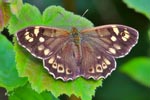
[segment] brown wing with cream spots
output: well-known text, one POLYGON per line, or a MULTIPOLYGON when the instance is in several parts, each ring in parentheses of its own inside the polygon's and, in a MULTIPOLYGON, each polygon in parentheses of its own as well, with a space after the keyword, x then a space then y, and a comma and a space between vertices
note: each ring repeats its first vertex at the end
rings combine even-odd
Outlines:
POLYGON ((132 47, 137 43, 138 37, 138 32, 134 29, 130 27, 122 25, 105 25, 97 27, 89 29, 88 29, 81 31, 81 34, 83 38, 83 40, 87 41, 91 41, 89 42, 93 48, 94 47, 95 47, 100 50, 105 51, 105 53, 107 53, 113 56, 114 57, 119 58, 117 57, 122 57, 127 54, 128 54, 132 47), (84 38, 85 37, 87 38, 84 38))
POLYGON ((82 49, 82 63, 80 68, 80 72, 83 77, 88 78, 86 79, 92 78, 96 80, 100 79, 101 78, 105 78, 109 75, 110 75, 113 70, 115 70, 116 66, 116 63, 114 58, 110 55, 101 50, 97 49, 97 47, 96 46, 92 47, 93 46, 86 41, 83 41, 81 45, 82 49))
POLYGON ((28 27, 18 32, 17 32, 16 36, 17 34, 17 40, 18 40, 20 45, 21 45, 29 51, 29 52, 36 57, 40 58, 41 59, 49 57, 49 56, 58 51, 65 42, 67 42, 69 33, 68 31, 61 29, 49 27, 39 26, 35 26, 37 27, 28 27))
POLYGON ((64 81, 72 80, 80 76, 80 69, 76 62, 76 57, 73 55, 77 52, 76 49, 73 48, 77 48, 76 47, 73 42, 70 41, 65 45, 55 54, 51 56, 50 57, 43 60, 44 64, 44 66, 48 71, 49 73, 53 75, 54 78, 58 79, 62 79, 64 81))
POLYGON ((78 76, 82 76, 88 79, 89 78, 97 79, 101 78, 105 78, 115 69, 116 65, 115 60, 114 58, 121 57, 127 54, 130 50, 137 42, 138 36, 138 32, 134 29, 133 28, 121 25, 106 25, 102 26, 89 29, 84 30, 80 32, 80 36, 79 34, 75 32, 74 34, 65 30, 56 28, 40 26, 32 27, 28 27, 18 32, 17 33, 17 41, 18 39, 20 45, 27 49, 32 55, 43 60, 44 66, 48 71, 48 72, 54 76, 54 78, 59 79, 59 78, 65 81, 70 80, 72 80, 78 77, 78 76), (77 38, 79 38, 79 40, 75 38, 76 33, 77 34, 77 38), (73 41, 76 40, 78 41, 73 41))

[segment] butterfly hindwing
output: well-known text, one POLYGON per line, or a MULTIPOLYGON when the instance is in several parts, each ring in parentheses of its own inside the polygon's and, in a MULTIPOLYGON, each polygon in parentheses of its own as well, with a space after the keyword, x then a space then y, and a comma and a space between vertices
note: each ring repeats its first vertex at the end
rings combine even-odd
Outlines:
POLYGON ((36 57, 40 58, 41 59, 49 57, 49 55, 50 55, 55 52, 61 47, 62 43, 63 43, 68 40, 66 36, 69 34, 67 31, 60 29, 48 27, 41 26, 38 26, 34 27, 28 27, 18 32, 17 33, 17 39, 19 42, 19 44, 26 48, 29 52, 36 57))
POLYGON ((109 75, 110 75, 113 70, 115 70, 116 66, 116 63, 113 57, 110 55, 106 53, 101 50, 97 50, 99 49, 93 47, 89 44, 87 43, 89 42, 84 41, 84 43, 83 41, 81 45, 82 49, 82 63, 80 68, 81 74, 83 77, 88 78, 86 79, 92 78, 96 80, 97 80, 101 78, 105 78, 109 75))
POLYGON ((77 66, 76 60, 74 56, 75 51, 74 50, 74 43, 70 41, 65 44, 67 45, 65 45, 55 54, 46 59, 42 60, 44 61, 44 65, 47 70, 48 68, 49 73, 53 75, 56 79, 60 79, 59 78, 65 81, 72 80, 79 76, 80 74, 79 70, 80 72, 79 66, 77 66))

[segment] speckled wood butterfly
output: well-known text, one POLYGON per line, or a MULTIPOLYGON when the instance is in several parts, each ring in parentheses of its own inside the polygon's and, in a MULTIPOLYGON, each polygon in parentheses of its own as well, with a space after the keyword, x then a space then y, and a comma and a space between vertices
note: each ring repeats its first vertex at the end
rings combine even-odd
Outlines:
POLYGON ((101 78, 106 78, 116 68, 116 63, 115 58, 119 58, 124 56, 128 54, 132 47, 137 43, 138 37, 138 31, 130 27, 122 25, 118 25, 114 24, 115 25, 105 25, 92 28, 86 29, 79 31, 74 27, 70 31, 58 28, 48 27, 42 26, 28 27, 17 32, 17 39, 20 45, 27 49, 31 54, 37 58, 42 59, 44 68, 47 69, 50 74, 56 79, 61 79, 64 81, 73 80, 78 77, 81 76, 87 79, 92 78, 95 80, 97 80, 101 78))

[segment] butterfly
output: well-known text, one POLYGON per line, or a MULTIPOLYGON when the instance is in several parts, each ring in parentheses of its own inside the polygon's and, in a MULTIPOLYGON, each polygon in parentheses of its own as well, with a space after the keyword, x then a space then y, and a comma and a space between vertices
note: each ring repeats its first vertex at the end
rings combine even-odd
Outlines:
POLYGON ((115 58, 118 58, 123 57, 128 54, 133 46, 137 43, 138 39, 138 32, 136 29, 123 25, 113 24, 109 24, 111 25, 104 25, 92 28, 84 29, 80 31, 76 28, 74 27, 69 31, 64 29, 52 27, 40 26, 31 26, 23 29, 17 32, 16 36, 19 44, 23 47, 27 49, 33 56, 42 60, 43 60, 43 65, 45 69, 47 69, 50 74, 56 79, 61 79, 64 81, 73 80, 81 76, 87 79, 92 78, 95 80, 97 80, 101 78, 105 78, 113 72, 116 68, 116 63, 115 58))

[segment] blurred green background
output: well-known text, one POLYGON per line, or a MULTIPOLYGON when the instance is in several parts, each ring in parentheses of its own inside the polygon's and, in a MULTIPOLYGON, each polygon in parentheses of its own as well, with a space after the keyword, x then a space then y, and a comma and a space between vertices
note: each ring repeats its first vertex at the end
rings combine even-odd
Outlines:
MULTIPOLYGON (((150 22, 148 18, 142 14, 141 14, 137 12, 133 9, 129 8, 128 7, 122 0, 24 0, 22 1, 27 2, 38 7, 39 8, 41 12, 47 7, 51 5, 58 5, 64 7, 66 10, 74 12, 75 14, 82 15, 87 9, 89 10, 84 17, 85 17, 91 21, 96 26, 98 26, 106 24, 121 24, 133 27, 139 31, 139 40, 137 45, 133 48, 129 54, 123 58, 119 59, 117 59, 117 68, 108 78, 103 81, 103 85, 102 87, 98 87, 96 90, 95 96, 93 96, 93 100, 150 100, 150 85, 149 83, 149 87, 141 84, 122 72, 120 70, 122 66, 132 59, 140 57, 146 57, 148 58, 150 54, 150 45, 149 34, 148 34, 150 27, 150 22)), ((0 91, 0 100, 7 100, 7 96, 4 95, 5 91, 6 90, 1 88, 0 91)), ((59 97, 62 100, 70 99, 65 95, 59 97)), ((9 38, 7 34, 5 34, 5 35, 9 38)), ((76 97, 72 99, 76 100, 76 97)), ((145 3, 144 1, 142 2, 145 3)), ((133 72, 134 74, 134 69, 133 72)))

